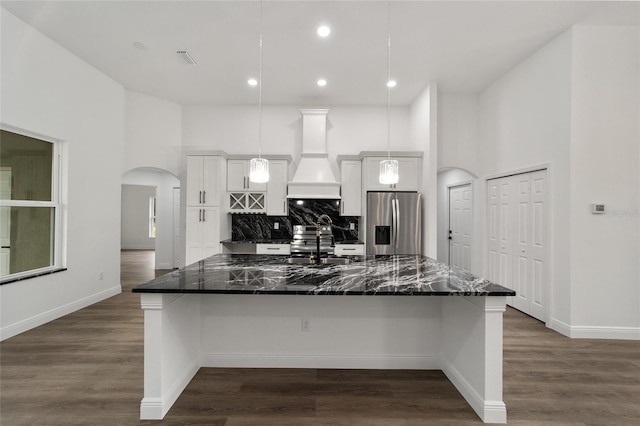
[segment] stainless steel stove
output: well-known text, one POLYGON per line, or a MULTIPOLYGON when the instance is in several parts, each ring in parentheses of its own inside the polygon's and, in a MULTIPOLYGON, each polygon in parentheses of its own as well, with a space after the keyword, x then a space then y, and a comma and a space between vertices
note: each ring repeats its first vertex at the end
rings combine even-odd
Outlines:
MULTIPOLYGON (((293 230, 293 239, 290 245, 291 254, 297 256, 305 256, 315 254, 316 250, 316 225, 294 225, 293 230)), ((327 225, 319 225, 320 235, 320 255, 329 255, 334 253, 334 243, 332 233, 331 226, 327 225)))

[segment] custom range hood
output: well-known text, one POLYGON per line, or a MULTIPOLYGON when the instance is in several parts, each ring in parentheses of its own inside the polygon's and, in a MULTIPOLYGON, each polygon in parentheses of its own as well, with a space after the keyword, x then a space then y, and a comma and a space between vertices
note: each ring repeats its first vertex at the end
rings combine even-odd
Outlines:
POLYGON ((302 152, 300 160, 292 180, 288 182, 288 191, 287 198, 318 199, 340 199, 340 184, 336 179, 326 150, 327 117, 328 109, 301 109, 303 119, 302 130, 302 152))

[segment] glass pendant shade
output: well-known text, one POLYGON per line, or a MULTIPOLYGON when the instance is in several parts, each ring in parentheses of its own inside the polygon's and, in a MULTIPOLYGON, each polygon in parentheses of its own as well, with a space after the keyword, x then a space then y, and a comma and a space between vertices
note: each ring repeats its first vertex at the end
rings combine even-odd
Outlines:
POLYGON ((396 184, 399 180, 399 171, 398 160, 387 159, 380 162, 380 169, 379 182, 382 184, 396 184))
POLYGON ((251 182, 260 183, 264 183, 269 181, 269 162, 267 159, 258 157, 260 158, 254 158, 250 160, 250 167, 249 178, 251 182))

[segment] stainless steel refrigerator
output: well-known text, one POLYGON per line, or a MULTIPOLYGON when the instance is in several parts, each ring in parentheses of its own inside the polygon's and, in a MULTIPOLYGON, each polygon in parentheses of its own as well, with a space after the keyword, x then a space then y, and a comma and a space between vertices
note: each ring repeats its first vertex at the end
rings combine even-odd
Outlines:
POLYGON ((382 255, 405 254, 421 254, 422 234, 422 216, 421 194, 416 192, 367 192, 366 240, 367 254, 382 255))

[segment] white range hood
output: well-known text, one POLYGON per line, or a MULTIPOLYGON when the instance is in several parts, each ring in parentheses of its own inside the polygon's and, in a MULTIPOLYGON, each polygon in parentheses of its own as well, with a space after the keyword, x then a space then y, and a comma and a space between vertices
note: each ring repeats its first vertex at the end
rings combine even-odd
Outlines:
POLYGON ((302 132, 302 151, 301 158, 293 177, 288 183, 288 193, 287 198, 318 199, 340 199, 340 184, 336 179, 328 157, 326 147, 327 119, 328 109, 304 109, 300 111, 303 117, 302 132))

